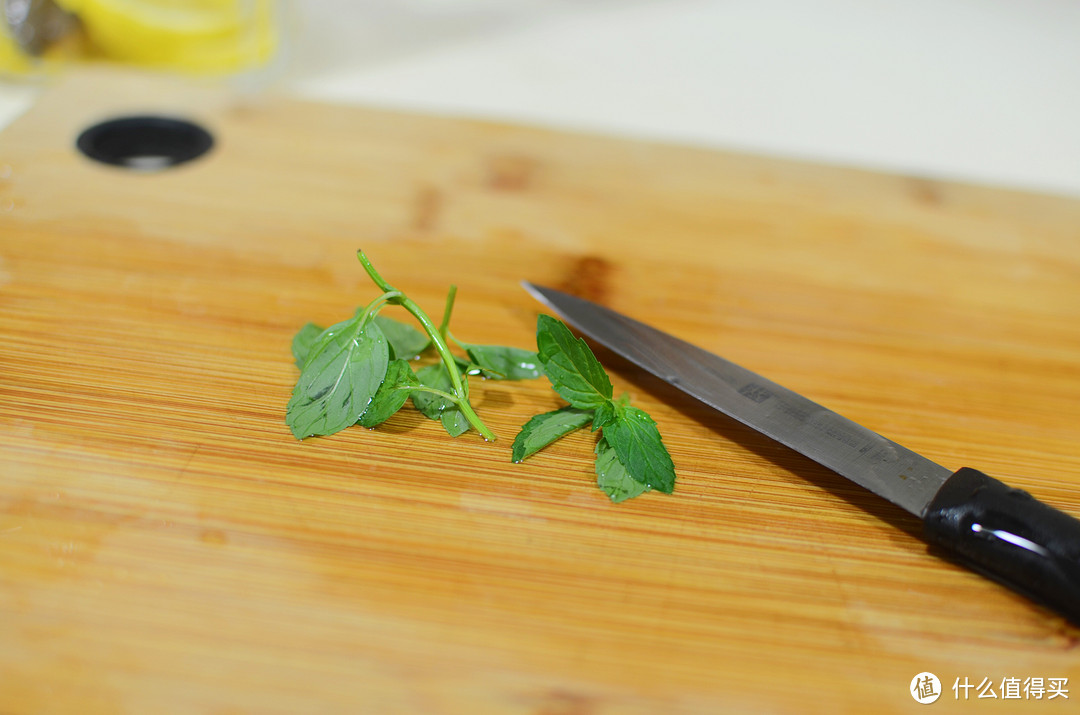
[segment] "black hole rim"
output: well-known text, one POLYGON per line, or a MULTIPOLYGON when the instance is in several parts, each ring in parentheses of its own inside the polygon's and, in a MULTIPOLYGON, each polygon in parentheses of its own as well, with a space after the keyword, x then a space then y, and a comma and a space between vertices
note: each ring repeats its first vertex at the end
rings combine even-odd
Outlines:
POLYGON ((115 118, 98 123, 84 130, 76 140, 76 146, 81 153, 91 159, 108 165, 141 172, 157 171, 177 166, 205 155, 214 146, 214 139, 206 129, 187 119, 160 115, 138 115, 115 118))

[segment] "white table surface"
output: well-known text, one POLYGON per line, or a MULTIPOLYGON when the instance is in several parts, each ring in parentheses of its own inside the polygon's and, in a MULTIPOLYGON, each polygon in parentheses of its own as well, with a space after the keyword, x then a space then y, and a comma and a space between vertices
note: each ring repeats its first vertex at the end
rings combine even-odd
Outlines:
MULTIPOLYGON (((303 97, 449 115, 488 118, 699 145, 1080 196, 1080 0, 907 0, 901 3, 876 0, 454 0, 292 0, 289 47, 275 83, 303 97)), ((35 88, 0 84, 0 127, 33 103, 35 88)))

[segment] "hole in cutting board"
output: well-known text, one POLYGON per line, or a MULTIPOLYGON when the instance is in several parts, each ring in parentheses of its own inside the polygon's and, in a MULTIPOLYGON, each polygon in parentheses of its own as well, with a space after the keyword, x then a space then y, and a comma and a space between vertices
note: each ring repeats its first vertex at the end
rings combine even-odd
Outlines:
POLYGON ((77 147, 85 156, 100 162, 137 171, 157 171, 195 159, 209 151, 215 141, 208 131, 189 121, 161 116, 132 116, 109 120, 92 126, 81 133, 76 142, 77 147))

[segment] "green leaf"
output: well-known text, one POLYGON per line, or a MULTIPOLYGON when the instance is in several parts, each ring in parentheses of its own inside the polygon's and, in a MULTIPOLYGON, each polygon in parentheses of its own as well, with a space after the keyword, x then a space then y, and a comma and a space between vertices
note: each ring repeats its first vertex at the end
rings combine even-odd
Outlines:
POLYGON ((595 450, 596 455, 595 468, 598 486, 608 495, 612 502, 617 503, 638 496, 651 488, 634 479, 620 460, 617 453, 608 443, 606 439, 602 438, 597 442, 595 450))
POLYGON ((592 429, 594 432, 605 427, 616 419, 616 403, 612 401, 607 401, 596 407, 592 421, 592 429))
POLYGON ((444 410, 440 417, 440 422, 444 428, 451 437, 457 437, 466 432, 470 429, 470 425, 464 414, 455 407, 444 410))
POLYGON ((583 409, 596 409, 612 398, 613 389, 610 380, 584 340, 575 337, 563 323, 550 316, 541 314, 538 319, 537 334, 538 356, 555 390, 573 406, 583 409))
POLYGON ((494 379, 511 380, 522 380, 538 378, 545 373, 536 353, 519 348, 494 345, 466 345, 466 351, 473 363, 484 371, 485 376, 491 374, 494 379))
POLYGON ((573 431, 589 424, 593 417, 592 411, 568 406, 554 411, 536 415, 525 424, 515 439, 512 446, 512 461, 516 463, 573 431))
POLYGON ((655 422, 646 412, 632 406, 620 405, 616 411, 616 418, 603 428, 603 437, 611 446, 631 477, 642 484, 662 492, 670 493, 674 490, 675 475, 673 463, 663 443, 655 422))
POLYGON ((301 328, 293 338, 291 347, 297 367, 302 367, 305 359, 316 339, 324 332, 324 328, 313 323, 308 323, 301 328))
MULTIPOLYGON (((439 419, 443 411, 449 407, 454 407, 453 403, 438 395, 423 391, 415 391, 411 396, 415 407, 423 414, 430 419, 439 419)), ((421 385, 446 392, 452 393, 453 387, 448 373, 443 365, 439 363, 425 366, 416 371, 416 375, 421 385)))
MULTIPOLYGON (((456 437, 468 430, 469 424, 467 419, 455 403, 439 395, 422 391, 414 391, 411 396, 414 405, 422 414, 431 419, 440 420, 447 432, 452 436, 456 437)), ((453 384, 445 366, 440 363, 426 366, 415 372, 421 385, 453 394, 453 384)))
POLYGON ((594 432, 602 429, 616 419, 618 410, 629 405, 630 400, 628 393, 623 393, 618 399, 605 402, 596 408, 592 423, 592 429, 594 432))
POLYGON ((410 391, 402 388, 417 386, 421 383, 406 360, 396 359, 389 363, 384 379, 374 396, 371 403, 359 419, 359 423, 365 427, 372 428, 385 421, 399 410, 409 398, 410 391))
POLYGON ((332 434, 356 423, 371 402, 387 371, 389 357, 387 341, 377 324, 358 316, 327 328, 314 340, 303 363, 300 376, 286 409, 286 421, 295 436, 300 439, 310 436, 332 434))
POLYGON ((425 334, 409 325, 383 315, 379 315, 374 318, 390 344, 391 357, 395 359, 412 360, 420 356, 430 344, 429 338, 425 334))

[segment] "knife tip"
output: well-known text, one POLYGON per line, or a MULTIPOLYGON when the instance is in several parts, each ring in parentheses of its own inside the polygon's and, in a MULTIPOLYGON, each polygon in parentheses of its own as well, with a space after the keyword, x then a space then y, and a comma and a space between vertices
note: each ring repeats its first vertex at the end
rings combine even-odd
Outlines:
POLYGON ((528 281, 522 280, 521 285, 532 297, 548 309, 561 315, 562 313, 557 304, 557 297, 561 294, 557 291, 528 281))
POLYGON ((543 287, 526 280, 521 280, 520 285, 535 298, 543 300, 545 290, 543 287))

